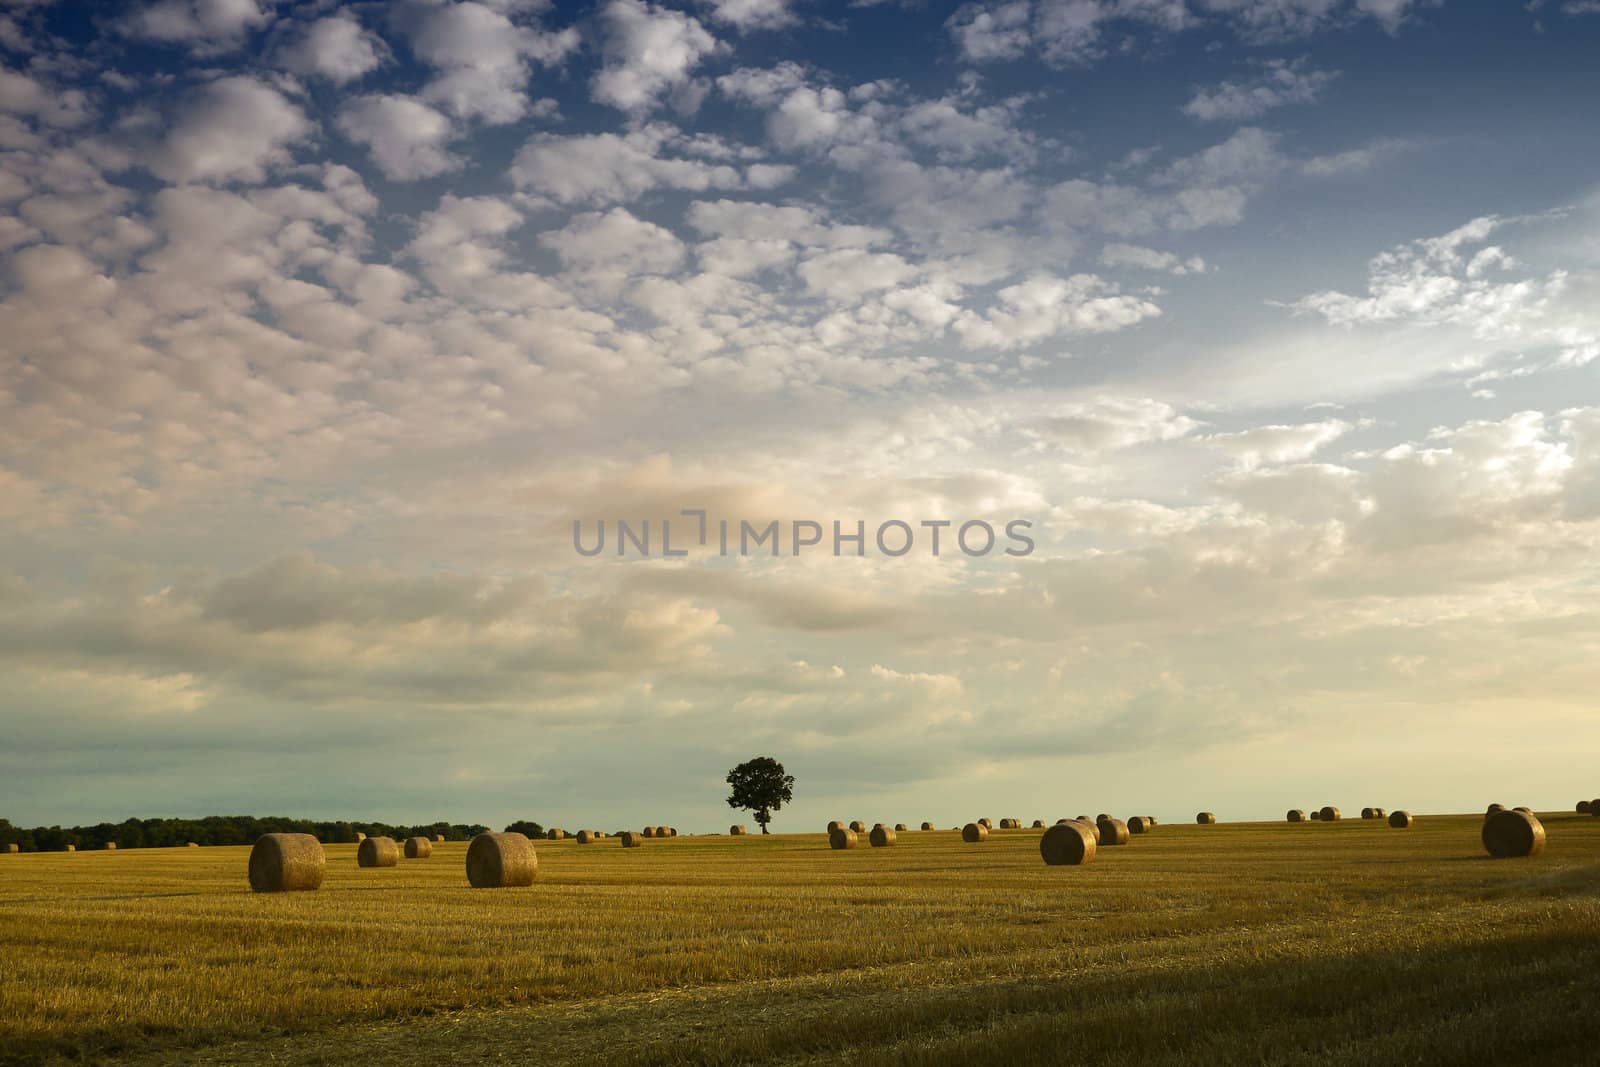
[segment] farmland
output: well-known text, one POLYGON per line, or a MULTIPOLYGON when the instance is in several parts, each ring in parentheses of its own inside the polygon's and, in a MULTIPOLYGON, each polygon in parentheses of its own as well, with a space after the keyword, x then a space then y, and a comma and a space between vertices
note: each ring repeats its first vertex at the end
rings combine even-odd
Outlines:
POLYGON ((1490 861, 1477 840, 1481 816, 1421 816, 1410 831, 1372 823, 1163 825, 1074 869, 1041 864, 1036 830, 1000 830, 976 846, 947 831, 901 833, 896 848, 829 851, 824 834, 675 838, 624 851, 615 843, 538 842, 539 880, 529 889, 472 891, 463 877, 465 842, 437 844, 432 856, 385 869, 358 869, 353 845, 327 845, 327 879, 316 893, 250 894, 244 847, 0 855, 0 1062, 432 1064, 530 1058, 542 1063, 1217 1063, 1580 1062, 1600 1041, 1593 999, 1600 967, 1600 818, 1547 813, 1548 848, 1532 860, 1490 861))

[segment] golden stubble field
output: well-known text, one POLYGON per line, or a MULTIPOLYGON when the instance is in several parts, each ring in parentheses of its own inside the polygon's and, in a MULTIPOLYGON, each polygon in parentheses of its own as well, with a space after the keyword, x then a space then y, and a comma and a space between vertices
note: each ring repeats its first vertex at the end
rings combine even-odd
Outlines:
POLYGON ((0 856, 0 1062, 435 1064, 440 1062, 677 1063, 1591 1063, 1600 1032, 1600 818, 1549 813, 1547 850, 1532 860, 1490 861, 1478 842, 1480 815, 1421 817, 1410 831, 1352 818, 1336 824, 1163 825, 1081 868, 1043 866, 1035 830, 998 831, 974 846, 949 831, 901 833, 896 848, 830 852, 822 834, 675 838, 624 851, 617 843, 538 842, 540 879, 532 889, 470 890, 464 880, 465 842, 437 845, 432 857, 387 869, 358 869, 353 845, 327 845, 328 877, 317 893, 256 895, 245 886, 246 847, 0 856))

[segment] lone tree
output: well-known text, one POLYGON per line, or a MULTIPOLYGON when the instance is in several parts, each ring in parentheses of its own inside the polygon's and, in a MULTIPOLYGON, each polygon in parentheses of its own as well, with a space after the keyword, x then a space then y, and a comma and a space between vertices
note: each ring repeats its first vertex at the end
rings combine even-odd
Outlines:
POLYGON ((772 812, 780 809, 783 804, 792 800, 794 777, 786 774, 783 765, 770 757, 760 756, 739 765, 728 772, 726 780, 733 790, 727 801, 731 808, 751 811, 763 834, 767 834, 772 812))

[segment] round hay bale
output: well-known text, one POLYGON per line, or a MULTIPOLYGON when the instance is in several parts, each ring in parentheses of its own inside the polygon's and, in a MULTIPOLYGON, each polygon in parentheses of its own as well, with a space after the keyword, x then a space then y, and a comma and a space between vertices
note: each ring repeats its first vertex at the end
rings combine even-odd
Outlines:
POLYGON ((1130 837, 1130 830, 1124 821, 1113 818, 1108 818, 1097 823, 1098 839, 1097 844, 1102 847, 1128 845, 1130 837))
POLYGON ((848 829, 851 831, 858 834, 867 832, 868 829, 863 821, 857 820, 849 822, 848 829))
POLYGON ((76 845, 69 843, 64 846, 63 851, 67 852, 72 853, 77 851, 76 845))
POLYGON ((967 843, 979 843, 984 841, 988 838, 989 828, 981 821, 966 824, 962 829, 962 840, 967 843))
POLYGON ((908 828, 906 824, 902 823, 896 823, 893 830, 897 833, 902 832, 907 832, 908 828))
POLYGON ((252 848, 248 862, 248 880, 252 891, 259 892, 308 891, 318 889, 323 882, 326 866, 325 854, 319 841, 313 835, 293 833, 268 833, 259 838, 252 848))
POLYGON ((985 830, 990 830, 994 829, 994 824, 989 818, 985 817, 977 820, 978 824, 984 827, 985 830))
POLYGON ((115 841, 107 841, 102 845, 103 850, 112 851, 116 850, 119 847, 115 841))
POLYGON ((431 857, 433 843, 429 838, 419 836, 408 838, 404 847, 404 854, 406 859, 422 859, 431 857))
POLYGON ((1414 822, 1414 818, 1408 811, 1400 810, 1396 810, 1388 815, 1387 819, 1389 827, 1396 828, 1410 828, 1414 822))
POLYGON ((1374 807, 1374 818, 1378 820, 1385 820, 1389 814, 1387 809, 1381 807, 1374 807))
POLYGON ((186 843, 186 848, 200 848, 199 843, 191 841, 186 843))
POLYGON ((1153 816, 1146 816, 1149 823, 1152 827, 1159 825, 1158 819, 1153 816))
POLYGON ((1590 812, 1591 816, 1600 817, 1600 798, 1591 800, 1590 805, 1590 812))
POLYGON ((1576 813, 1581 814, 1587 814, 1591 813, 1591 801, 1585 800, 1580 800, 1576 806, 1576 813))
POLYGON ((1130 834, 1143 834, 1148 832, 1152 828, 1147 816, 1135 816, 1127 820, 1127 829, 1130 834))
POLYGON ((598 838, 595 832, 588 830, 581 830, 575 836, 576 843, 580 845, 587 845, 595 842, 598 838))
POLYGON ((1046 826, 1043 820, 1036 819, 1032 823, 1031 828, 1036 829, 1042 829, 1046 826))
POLYGON ((1365 820, 1372 820, 1375 816, 1374 808, 1369 807, 1364 807, 1361 812, 1361 818, 1365 820))
POLYGON ((400 855, 399 845, 393 839, 385 836, 367 837, 359 844, 357 857, 359 868, 393 867, 397 865, 400 855))
POLYGON ((1211 825, 1216 823, 1217 819, 1214 813, 1208 812, 1199 812, 1196 817, 1197 823, 1203 825, 1211 825))
POLYGON ((1502 810, 1486 818, 1481 833, 1483 844, 1492 857, 1501 858, 1531 857, 1542 851, 1546 840, 1545 830, 1536 816, 1526 812, 1502 810))
POLYGON ((1290 823, 1299 823, 1305 821, 1306 817, 1305 812, 1299 809, 1291 809, 1287 812, 1286 821, 1290 823))
POLYGON ((1322 821, 1338 821, 1342 818, 1342 814, 1338 808, 1331 805, 1323 807, 1320 811, 1320 816, 1322 821))
POLYGON ((434 843, 443 843, 447 840, 444 834, 435 834, 432 839, 434 843))
POLYGON ((1058 823, 1048 828, 1041 837, 1039 847, 1042 858, 1047 865, 1079 865, 1093 860, 1097 850, 1096 835, 1082 822, 1073 820, 1058 823))
POLYGON ((1086 814, 1081 814, 1078 816, 1074 817, 1074 821, 1089 823, 1092 827, 1093 821, 1086 814))
POLYGON ((1095 822, 1096 824, 1113 817, 1108 813, 1103 812, 1095 815, 1095 822))
POLYGON ((840 829, 845 828, 845 824, 841 821, 837 820, 831 820, 827 825, 825 833, 831 833, 836 829, 840 829))
POLYGON ((1313 821, 1320 821, 1322 816, 1320 810, 1312 810, 1309 815, 1309 819, 1313 821))
POLYGON ((871 831, 869 838, 870 846, 876 848, 894 846, 897 842, 897 834, 895 830, 879 825, 871 831))
POLYGON ((935 829, 934 824, 928 821, 924 821, 921 825, 921 830, 926 831, 931 831, 935 829))
POLYGON ((474 837, 469 846, 466 858, 466 871, 469 883, 474 888, 519 887, 531 886, 537 878, 538 862, 536 852, 532 842, 522 834, 514 832, 485 832, 474 837))
POLYGON ((656 835, 656 828, 652 826, 646 826, 642 832, 644 838, 654 838, 656 835))
POLYGON ((729 834, 732 836, 743 836, 747 834, 746 827, 742 824, 734 824, 730 826, 729 834))
POLYGON ((365 840, 367 836, 366 834, 358 831, 355 835, 355 839, 356 843, 358 843, 365 840))
POLYGON ((843 850, 856 848, 858 843, 858 835, 856 831, 848 827, 839 827, 830 831, 829 836, 830 849, 843 850))
POLYGON ((552 828, 547 831, 546 836, 548 840, 557 841, 565 839, 566 835, 565 830, 558 828, 552 828))
POLYGON ((617 836, 623 848, 632 848, 641 847, 643 842, 644 836, 642 833, 633 831, 624 831, 617 836))
POLYGON ((1500 812, 1506 810, 1504 806, 1498 803, 1491 803, 1486 810, 1486 817, 1491 816, 1500 812))
POLYGON ((1512 810, 1529 814, 1535 814, 1531 808, 1524 806, 1515 806, 1512 810))
POLYGON ((20 846, 16 843, 8 843, 5 848, 6 854, 16 854, 20 853, 20 846))

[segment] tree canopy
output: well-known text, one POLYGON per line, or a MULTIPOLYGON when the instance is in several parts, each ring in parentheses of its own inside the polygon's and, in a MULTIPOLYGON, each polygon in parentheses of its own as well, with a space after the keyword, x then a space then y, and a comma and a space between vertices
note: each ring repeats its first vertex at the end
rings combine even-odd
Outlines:
POLYGON ((783 804, 791 801, 795 778, 786 773, 782 764, 769 756, 758 756, 735 767, 728 774, 726 780, 732 789, 727 801, 731 808, 751 811, 763 834, 769 833, 768 826, 772 818, 771 813, 780 809, 783 804))
POLYGON ((182 846, 191 841, 203 845, 248 845, 267 832, 292 832, 312 834, 325 843, 354 843, 357 834, 403 838, 441 834, 450 841, 467 840, 488 828, 480 825, 442 822, 412 825, 233 815, 191 819, 131 818, 119 823, 102 823, 90 826, 22 828, 0 818, 0 848, 15 842, 22 851, 60 851, 69 843, 81 849, 97 849, 112 841, 121 849, 182 846))

